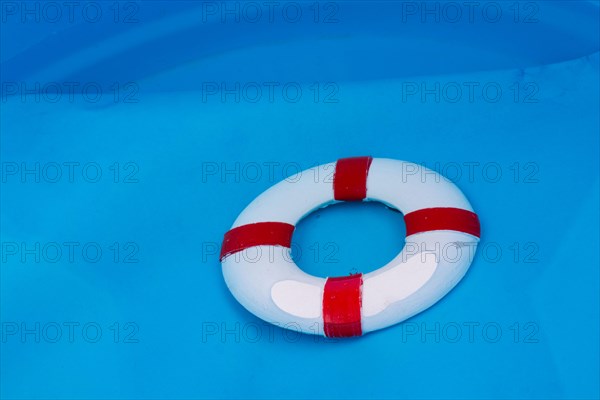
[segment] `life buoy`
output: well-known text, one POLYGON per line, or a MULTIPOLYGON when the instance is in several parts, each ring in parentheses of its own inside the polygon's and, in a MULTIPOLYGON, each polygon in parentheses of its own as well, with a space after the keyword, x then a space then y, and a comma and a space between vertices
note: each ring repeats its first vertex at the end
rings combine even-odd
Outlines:
POLYGON ((312 168, 275 185, 260 195, 245 208, 225 235, 220 256, 225 282, 235 298, 248 310, 264 320, 280 326, 329 337, 357 336, 401 322, 433 305, 457 284, 469 268, 480 236, 479 220, 465 196, 454 184, 436 172, 416 164, 397 160, 355 156, 312 168), (291 240, 294 229, 299 220, 314 210, 339 201, 378 201, 403 212, 406 226, 405 247, 388 265, 369 273, 327 278, 315 277, 302 271, 291 259, 291 240))

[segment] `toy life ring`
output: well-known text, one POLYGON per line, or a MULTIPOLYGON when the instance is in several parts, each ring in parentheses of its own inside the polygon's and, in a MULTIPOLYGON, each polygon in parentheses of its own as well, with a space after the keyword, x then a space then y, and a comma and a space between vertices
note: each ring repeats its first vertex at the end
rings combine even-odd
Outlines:
POLYGON ((292 179, 284 180, 264 192, 245 208, 224 237, 220 256, 225 281, 235 298, 248 310, 264 320, 282 327, 333 337, 357 336, 401 322, 433 305, 457 284, 469 268, 480 234, 479 220, 465 196, 454 184, 436 172, 416 164, 397 160, 365 157, 343 159, 307 170, 292 179), (302 271, 291 259, 291 240, 294 229, 299 220, 314 210, 339 201, 366 201, 379 201, 404 213, 406 236, 404 249, 388 264, 370 273, 326 278, 315 277, 302 271))

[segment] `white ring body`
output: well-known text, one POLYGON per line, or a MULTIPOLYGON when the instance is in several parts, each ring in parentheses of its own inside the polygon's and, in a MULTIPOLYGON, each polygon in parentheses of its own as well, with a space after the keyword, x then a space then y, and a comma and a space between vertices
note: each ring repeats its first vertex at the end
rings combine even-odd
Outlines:
MULTIPOLYGON (((451 290, 465 274, 471 264, 479 238, 462 232, 441 230, 424 232, 407 236, 403 250, 387 265, 363 276, 361 316, 362 314, 362 334, 396 324, 430 307, 451 290)), ((263 245, 232 254, 222 260, 223 274, 227 285, 234 296, 246 309, 266 321, 285 328, 299 330, 305 333, 324 335, 323 318, 321 308, 325 279, 304 273, 291 259, 291 248, 263 245)), ((448 207, 474 211, 467 199, 454 184, 436 172, 414 163, 388 159, 374 158, 368 172, 366 201, 379 201, 406 214, 423 208, 448 207)), ((296 226, 299 220, 314 210, 334 203, 333 178, 336 162, 312 168, 278 183, 260 195, 242 211, 231 228, 259 222, 283 222, 296 226)))

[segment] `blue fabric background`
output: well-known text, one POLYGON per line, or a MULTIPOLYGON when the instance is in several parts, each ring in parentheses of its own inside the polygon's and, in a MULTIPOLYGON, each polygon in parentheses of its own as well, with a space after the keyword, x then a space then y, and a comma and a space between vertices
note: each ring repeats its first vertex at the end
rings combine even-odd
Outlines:
MULTIPOLYGON (((276 13, 272 22, 221 15, 220 3, 165 2, 117 3, 117 23, 112 3, 98 3, 105 14, 94 24, 76 14, 75 21, 48 22, 49 14, 40 14, 40 21, 24 20, 2 1, 1 68, 3 87, 0 120, 2 169, 1 204, 1 396, 9 398, 598 398, 599 363, 598 193, 599 189, 598 2, 481 3, 502 10, 498 22, 477 10, 471 19, 463 5, 458 22, 449 3, 428 3, 434 14, 423 13, 423 3, 316 3, 300 3, 301 21, 292 23, 276 13), (243 309, 226 289, 218 260, 220 241, 240 211, 262 191, 300 169, 359 154, 420 162, 447 175, 464 191, 482 220, 482 243, 466 278, 438 304, 403 324, 356 339, 331 341, 269 326, 243 309), (103 89, 103 98, 91 102, 81 88, 91 81, 103 89), (79 82, 72 98, 46 85, 79 82), (271 102, 264 82, 278 83, 271 102), (79 163, 71 180, 65 162, 79 163), (256 84, 263 92, 258 102, 251 101, 256 84), (72 261, 65 242, 77 242, 72 261), (26 93, 38 83, 42 94, 26 93), (297 102, 291 89, 303 93, 297 102), (97 247, 103 254, 92 263, 97 247), (55 179, 56 163, 63 176, 55 179)), ((403 248, 403 216, 376 204, 345 204, 318 211, 301 222, 293 238, 297 262, 305 271, 321 276, 373 271, 403 248)))

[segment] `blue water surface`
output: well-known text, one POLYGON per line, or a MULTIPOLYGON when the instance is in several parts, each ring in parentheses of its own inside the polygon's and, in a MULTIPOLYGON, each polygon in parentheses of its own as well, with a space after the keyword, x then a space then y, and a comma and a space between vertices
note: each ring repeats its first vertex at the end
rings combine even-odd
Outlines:
MULTIPOLYGON (((60 16, 43 2, 1 2, 0 68, 2 84, 0 122, 2 164, 0 306, 2 329, 0 362, 2 398, 281 398, 285 399, 422 398, 599 398, 599 351, 599 5, 597 1, 480 2, 476 7, 457 2, 281 2, 273 11, 263 2, 82 2, 71 14, 59 3, 60 16), (434 306, 402 324, 355 339, 329 340, 267 325, 247 311, 228 293, 217 258, 222 238, 242 209, 269 186, 315 165, 360 154, 419 162, 449 177, 468 196, 482 223, 482 241, 469 272, 454 290, 434 306)), ((293 240, 295 261, 307 272, 323 277, 378 269, 402 249, 405 231, 402 215, 379 204, 341 204, 317 211, 299 223, 293 240)))

